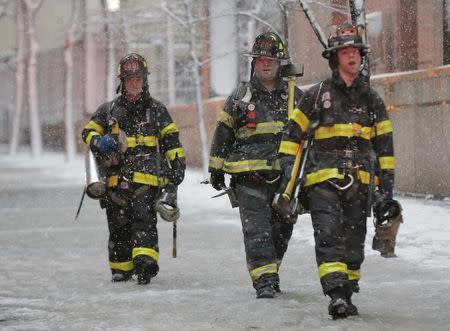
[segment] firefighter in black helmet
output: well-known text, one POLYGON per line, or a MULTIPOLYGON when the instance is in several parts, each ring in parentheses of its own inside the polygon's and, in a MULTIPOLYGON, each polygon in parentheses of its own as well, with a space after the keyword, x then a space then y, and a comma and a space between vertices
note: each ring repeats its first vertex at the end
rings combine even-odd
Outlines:
POLYGON ((358 28, 347 23, 337 28, 336 34, 329 39, 328 47, 323 53, 332 70, 332 77, 310 88, 303 96, 288 125, 280 146, 281 163, 283 167, 289 166, 293 161, 292 147, 301 144, 312 129, 312 145, 306 168, 306 177, 305 182, 314 232, 316 257, 323 292, 330 297, 329 313, 334 318, 343 318, 349 315, 358 315, 358 310, 351 300, 352 294, 359 291, 360 268, 364 258, 364 247, 368 206, 369 184, 374 183, 384 198, 392 198, 395 164, 392 125, 382 99, 368 84, 367 80, 360 72, 362 57, 366 55, 368 48, 363 42, 358 28), (374 172, 374 161, 378 170, 374 172))
MULTIPOLYGON (((276 292, 280 292, 278 271, 292 233, 292 229, 296 219, 283 217, 271 207, 271 202, 279 185, 280 167, 277 156, 277 152, 283 129, 288 119, 287 105, 288 95, 287 83, 280 78, 280 67, 287 58, 284 44, 278 35, 271 31, 257 36, 250 54, 252 58, 250 82, 241 83, 228 98, 218 120, 211 147, 209 167, 211 185, 217 190, 225 189, 225 174, 231 175, 230 185, 236 192, 242 224, 248 270, 258 298, 272 298, 276 292)), ((300 99, 301 91, 296 88, 294 97, 296 102, 300 99)))
POLYGON ((176 188, 184 180, 185 162, 184 152, 179 140, 179 132, 165 106, 150 96, 147 77, 149 73, 147 61, 140 54, 132 53, 121 58, 118 67, 118 78, 121 80, 116 92, 121 94, 115 99, 100 106, 82 131, 82 139, 89 146, 106 175, 107 195, 100 201, 102 208, 106 208, 109 231, 109 262, 113 282, 128 281, 135 273, 139 284, 147 284, 159 271, 158 260, 159 255, 157 225, 157 214, 158 196, 176 193, 176 188))

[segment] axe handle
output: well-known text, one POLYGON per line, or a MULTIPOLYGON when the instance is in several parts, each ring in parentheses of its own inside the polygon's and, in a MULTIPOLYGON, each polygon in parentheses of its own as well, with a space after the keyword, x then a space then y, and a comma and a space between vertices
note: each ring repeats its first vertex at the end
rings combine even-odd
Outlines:
POLYGON ((295 89, 295 76, 289 76, 288 79, 288 115, 290 119, 291 117, 294 109, 295 89))
POLYGON ((177 222, 176 219, 173 223, 173 242, 172 257, 175 258, 177 257, 177 222))
POLYGON ((301 157, 303 152, 304 144, 300 144, 299 148, 296 155, 293 167, 291 173, 291 175, 285 190, 282 196, 287 200, 290 201, 291 199, 297 177, 298 172, 300 167, 300 163, 301 157))
MULTIPOLYGON (((296 176, 298 172, 302 150, 302 145, 301 145, 295 159, 293 167, 291 174, 290 179, 282 196, 287 200, 290 201, 295 184, 296 176)), ((295 85, 295 76, 288 76, 288 115, 290 119, 294 109, 295 85)))

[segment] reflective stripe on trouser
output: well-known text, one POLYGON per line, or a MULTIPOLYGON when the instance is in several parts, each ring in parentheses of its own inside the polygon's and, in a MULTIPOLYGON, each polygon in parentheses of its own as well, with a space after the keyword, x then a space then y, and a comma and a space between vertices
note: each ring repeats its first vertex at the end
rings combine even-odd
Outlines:
POLYGON ((270 206, 273 197, 273 193, 266 185, 253 182, 243 182, 239 181, 236 185, 236 193, 239 203, 239 208, 246 254, 247 266, 254 286, 256 287, 259 280, 267 275, 275 276, 278 280, 278 269, 292 233, 293 224, 284 222, 282 226, 273 226, 284 221, 270 206))
POLYGON ((109 241, 108 245, 110 265, 111 269, 129 271, 125 270, 133 266, 132 258, 132 254, 140 250, 138 254, 142 254, 147 255, 157 262, 158 258, 158 238, 156 213, 153 208, 157 190, 156 188, 150 188, 145 194, 131 199, 127 207, 122 207, 110 202, 106 208, 109 232, 109 241))
POLYGON ((366 187, 356 183, 346 191, 339 191, 326 182, 312 186, 308 194, 310 203, 312 223, 314 228, 316 258, 321 282, 324 294, 338 286, 347 286, 349 281, 358 281, 360 276, 360 267, 364 259, 364 243, 366 232, 366 202, 367 198, 366 187))

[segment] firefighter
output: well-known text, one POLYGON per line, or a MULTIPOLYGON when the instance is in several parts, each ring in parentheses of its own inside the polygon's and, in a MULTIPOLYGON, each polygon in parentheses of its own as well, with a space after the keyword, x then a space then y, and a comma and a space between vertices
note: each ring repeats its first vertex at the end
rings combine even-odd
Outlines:
MULTIPOLYGON (((209 162, 210 182, 217 191, 225 188, 225 174, 231 175, 230 185, 236 193, 242 225, 248 270, 255 289, 257 298, 273 298, 276 291, 280 292, 278 271, 289 241, 296 218, 285 218, 270 206, 280 182, 280 167, 277 155, 283 129, 288 119, 287 105, 288 95, 287 83, 280 78, 280 67, 287 58, 284 44, 278 35, 267 31, 256 38, 250 54, 252 58, 250 81, 241 83, 227 99, 223 110, 219 116, 212 143, 209 162)), ((293 96, 298 102, 302 92, 296 88, 293 96)))
POLYGON ((149 284, 152 277, 156 276, 159 270, 158 261, 159 252, 158 245, 157 218, 155 207, 158 197, 165 192, 176 192, 176 188, 184 180, 185 164, 184 152, 179 140, 179 130, 171 118, 165 106, 150 96, 147 76, 149 75, 147 62, 140 54, 132 53, 121 58, 118 67, 118 78, 121 80, 116 92, 121 94, 113 100, 105 103, 98 108, 82 131, 82 139, 87 144, 106 173, 107 195, 100 201, 101 207, 106 209, 109 232, 108 250, 113 282, 128 281, 135 273, 139 284, 149 284))
POLYGON ((360 268, 364 258, 364 244, 366 232, 367 203, 370 192, 369 187, 377 186, 384 199, 391 199, 393 194, 395 157, 394 158, 392 125, 382 99, 368 84, 368 79, 359 72, 362 59, 368 51, 368 47, 363 43, 358 28, 347 23, 337 27, 336 34, 328 39, 328 47, 322 54, 328 61, 332 72, 332 76, 309 89, 304 95, 288 124, 280 146, 280 159, 284 176, 289 178, 295 152, 308 136, 313 140, 306 168, 305 186, 314 230, 316 259, 323 292, 330 297, 329 314, 335 319, 358 314, 357 308, 351 301, 352 294, 359 291, 360 268), (372 159, 376 159, 376 169, 370 164, 372 159))

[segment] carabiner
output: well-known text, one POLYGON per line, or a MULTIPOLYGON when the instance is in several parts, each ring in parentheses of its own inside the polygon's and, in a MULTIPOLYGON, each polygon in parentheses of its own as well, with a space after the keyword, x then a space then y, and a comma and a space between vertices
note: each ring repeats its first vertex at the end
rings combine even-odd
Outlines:
POLYGON ((329 183, 337 189, 341 191, 343 191, 349 188, 354 182, 354 178, 351 174, 347 174, 348 177, 350 177, 350 182, 344 186, 340 186, 337 184, 329 180, 328 181, 329 183))

